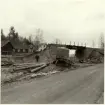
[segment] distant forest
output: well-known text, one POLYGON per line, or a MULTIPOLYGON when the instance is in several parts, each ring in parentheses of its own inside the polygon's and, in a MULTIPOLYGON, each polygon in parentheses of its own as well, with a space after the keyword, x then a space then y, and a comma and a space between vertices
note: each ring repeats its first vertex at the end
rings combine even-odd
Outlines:
POLYGON ((16 44, 20 43, 28 45, 33 44, 33 45, 37 45, 37 46, 41 44, 43 42, 44 42, 43 38, 43 34, 41 29, 38 29, 37 32, 37 36, 36 34, 35 39, 32 38, 32 34, 31 36, 30 34, 28 38, 24 37, 21 36, 21 34, 20 36, 18 32, 16 32, 14 27, 12 26, 11 25, 8 35, 5 35, 3 31, 3 29, 1 29, 1 41, 5 41, 8 40, 14 43, 18 43, 16 44))

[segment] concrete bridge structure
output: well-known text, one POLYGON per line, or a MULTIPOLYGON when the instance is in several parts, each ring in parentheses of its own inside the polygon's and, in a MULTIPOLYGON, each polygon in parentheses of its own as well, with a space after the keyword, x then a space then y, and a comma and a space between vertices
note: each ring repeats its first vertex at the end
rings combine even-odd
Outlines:
POLYGON ((49 46, 63 47, 65 47, 69 49, 73 49, 76 50, 76 57, 80 59, 81 60, 87 59, 92 51, 95 50, 99 51, 101 49, 95 48, 94 48, 83 46, 70 45, 62 44, 49 44, 49 46))

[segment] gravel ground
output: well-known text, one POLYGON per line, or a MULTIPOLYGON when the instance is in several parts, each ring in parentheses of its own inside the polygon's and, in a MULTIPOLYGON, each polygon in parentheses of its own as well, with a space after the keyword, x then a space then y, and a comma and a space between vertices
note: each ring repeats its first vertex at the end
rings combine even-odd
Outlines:
POLYGON ((50 72, 49 76, 51 73, 51 72, 62 71, 66 72, 65 71, 75 70, 82 67, 87 67, 92 65, 88 64, 77 64, 76 68, 72 68, 74 67, 68 69, 67 67, 63 67, 57 66, 53 64, 50 64, 50 65, 41 70, 36 73, 32 73, 22 74, 22 72, 18 73, 14 73, 12 74, 9 72, 7 71, 10 71, 10 68, 3 68, 2 70, 1 77, 1 81, 4 81, 2 82, 2 86, 5 85, 10 85, 15 84, 24 83, 24 81, 29 81, 29 82, 33 80, 34 78, 30 78, 30 74, 31 75, 35 74, 36 75, 40 73, 41 73, 43 74, 39 76, 39 75, 35 77, 36 79, 36 77, 39 78, 44 76, 43 73, 49 73, 50 72), (5 82, 6 81, 8 82, 5 82))
POLYGON ((97 104, 103 104, 104 102, 104 93, 102 93, 102 94, 97 102, 97 104))
POLYGON ((81 68, 67 72, 59 72, 59 74, 57 74, 50 76, 43 76, 42 78, 38 78, 32 79, 31 83, 26 82, 26 83, 24 82, 21 84, 13 86, 14 85, 3 87, 2 94, 2 103, 24 103, 28 103, 32 104, 39 103, 45 103, 62 104, 60 103, 69 104, 86 104, 86 103, 90 104, 95 103, 96 105, 96 101, 98 103, 102 94, 104 87, 104 73, 103 66, 102 64, 100 65, 95 65, 90 67, 82 68, 81 68), (26 84, 23 84, 24 83, 26 84))

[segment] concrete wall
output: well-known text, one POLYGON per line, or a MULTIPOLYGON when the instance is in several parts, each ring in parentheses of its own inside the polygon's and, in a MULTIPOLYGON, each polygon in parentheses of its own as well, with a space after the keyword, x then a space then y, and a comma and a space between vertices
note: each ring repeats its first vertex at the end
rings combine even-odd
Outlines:
MULTIPOLYGON (((100 51, 102 52, 100 49, 97 49, 97 48, 89 48, 88 46, 87 48, 84 49, 78 49, 76 50, 76 56, 77 58, 82 60, 82 59, 87 59, 92 52, 93 50, 100 51)), ((103 52, 104 52, 104 51, 103 52)))

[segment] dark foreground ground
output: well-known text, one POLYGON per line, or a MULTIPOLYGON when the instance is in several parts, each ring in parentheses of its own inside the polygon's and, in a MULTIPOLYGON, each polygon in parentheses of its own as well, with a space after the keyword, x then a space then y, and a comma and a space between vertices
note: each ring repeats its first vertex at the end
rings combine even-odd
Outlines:
POLYGON ((7 88, 2 87, 1 92, 1 103, 8 104, 43 104, 84 104, 90 104, 99 103, 103 104, 104 96, 103 98, 104 90, 104 65, 102 64, 98 64, 96 65, 84 68, 80 68, 76 70, 68 71, 59 73, 46 77, 48 78, 43 78, 36 80, 31 81, 33 82, 28 83, 26 82, 23 84, 16 85, 15 87, 5 87, 7 88))

